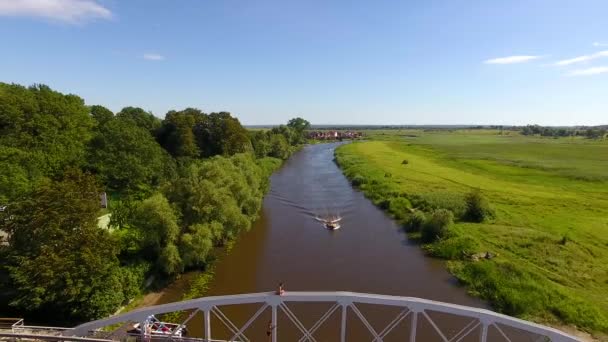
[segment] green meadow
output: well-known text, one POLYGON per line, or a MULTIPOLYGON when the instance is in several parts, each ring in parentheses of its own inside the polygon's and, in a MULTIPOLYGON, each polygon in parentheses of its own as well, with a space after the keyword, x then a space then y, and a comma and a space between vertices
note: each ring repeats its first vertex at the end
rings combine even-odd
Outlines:
MULTIPOLYGON (((608 332, 608 141, 572 137, 559 139, 521 136, 517 132, 479 131, 452 131, 393 130, 368 132, 369 140, 341 146, 336 152, 336 159, 346 175, 375 203, 399 220, 406 221, 413 210, 428 212, 442 207, 454 212, 455 222, 449 228, 448 234, 437 241, 423 246, 431 255, 446 259, 448 268, 468 289, 471 294, 487 300, 496 310, 507 314, 550 324, 572 326, 602 335, 608 332), (464 222, 461 218, 465 209, 465 195, 478 188, 491 205, 494 215, 481 223, 464 222), (496 256, 491 259, 470 257, 486 251, 496 256)), ((410 238, 417 239, 416 232, 410 238)))

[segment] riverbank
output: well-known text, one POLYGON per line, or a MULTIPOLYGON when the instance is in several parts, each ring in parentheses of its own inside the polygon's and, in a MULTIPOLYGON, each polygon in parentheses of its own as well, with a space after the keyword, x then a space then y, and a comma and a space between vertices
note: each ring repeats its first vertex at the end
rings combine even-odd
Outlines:
POLYGON ((567 324, 588 331, 608 333, 608 277, 607 226, 605 218, 608 213, 608 188, 605 171, 608 167, 608 144, 581 139, 545 139, 498 135, 498 132, 481 132, 431 133, 419 131, 376 132, 371 141, 345 145, 336 150, 336 159, 344 173, 377 205, 403 223, 408 217, 412 207, 428 211, 443 207, 454 212, 457 219, 462 214, 465 194, 478 187, 496 212, 494 218, 482 223, 470 223, 459 220, 450 228, 448 236, 435 243, 423 246, 430 254, 447 259, 448 270, 467 286, 471 294, 489 301, 495 309, 504 313, 549 324, 567 324), (495 258, 473 261, 470 256, 489 251, 495 258))

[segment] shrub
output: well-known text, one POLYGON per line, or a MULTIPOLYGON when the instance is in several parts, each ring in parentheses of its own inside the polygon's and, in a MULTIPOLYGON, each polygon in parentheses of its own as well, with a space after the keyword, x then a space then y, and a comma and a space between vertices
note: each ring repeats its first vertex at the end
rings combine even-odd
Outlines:
POLYGON ((424 242, 433 242, 443 237, 447 234, 448 228, 453 224, 453 220, 454 216, 452 212, 446 209, 436 209, 431 215, 422 227, 421 233, 421 237, 424 242))
POLYGON ((411 232, 417 232, 421 231, 422 227, 425 223, 426 221, 426 217, 424 213, 421 211, 417 210, 407 218, 405 225, 406 231, 411 232))
POLYGON ((450 260, 462 260, 475 253, 480 247, 477 241, 469 236, 452 236, 451 233, 449 238, 443 239, 437 243, 427 246, 427 251, 433 256, 450 260))
POLYGON ((482 222, 493 215, 492 211, 487 200, 479 190, 475 190, 468 193, 465 197, 465 205, 466 207, 464 215, 464 219, 468 221, 475 222, 482 222))
POLYGON ((357 174, 352 178, 351 182, 353 186, 359 186, 365 183, 365 178, 359 174, 357 174))
POLYGON ((410 202, 407 198, 403 197, 396 197, 391 199, 389 209, 390 213, 398 219, 402 219, 408 215, 412 206, 410 202))
POLYGON ((409 163, 410 162, 406 159, 404 159, 401 164, 404 165, 408 165, 409 163))

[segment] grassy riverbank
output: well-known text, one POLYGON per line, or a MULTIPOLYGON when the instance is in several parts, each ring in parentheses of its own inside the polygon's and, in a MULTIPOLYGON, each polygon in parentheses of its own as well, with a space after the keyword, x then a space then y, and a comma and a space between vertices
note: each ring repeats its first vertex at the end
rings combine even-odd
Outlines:
POLYGON ((424 132, 420 131, 378 131, 371 136, 372 141, 344 145, 336 151, 337 160, 347 177, 354 180, 371 200, 400 220, 406 220, 410 207, 428 211, 443 207, 454 212, 457 221, 450 227, 448 236, 424 247, 433 255, 447 259, 450 271, 464 283, 472 294, 488 300, 497 310, 512 315, 543 322, 574 325, 582 329, 604 333, 608 331, 608 200, 608 142, 578 138, 547 139, 521 136, 513 131, 508 135, 500 135, 495 131, 424 132), (464 195, 478 187, 494 209, 495 217, 480 224, 458 221, 464 210, 464 195), (488 251, 499 255, 491 260, 472 261, 469 255, 488 251))

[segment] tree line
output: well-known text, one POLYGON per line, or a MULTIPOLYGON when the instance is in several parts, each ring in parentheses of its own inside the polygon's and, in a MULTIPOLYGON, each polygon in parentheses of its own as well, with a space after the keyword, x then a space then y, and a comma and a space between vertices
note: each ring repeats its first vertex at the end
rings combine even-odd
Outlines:
POLYGON ((163 120, 140 108, 127 107, 116 113, 100 105, 88 106, 79 96, 62 94, 43 85, 25 86, 0 83, 0 229, 6 240, 0 247, 0 306, 9 307, 19 313, 35 316, 51 313, 55 322, 75 323, 106 316, 141 292, 146 278, 153 275, 167 279, 189 269, 204 269, 210 261, 212 249, 234 239, 240 232, 248 230, 258 214, 270 174, 305 140, 304 132, 310 124, 298 117, 270 130, 248 131, 229 112, 206 113, 194 108, 168 112, 163 120), (98 217, 111 213, 110 225, 105 229, 99 226, 98 217), (106 191, 110 200, 108 209, 100 208, 100 195, 106 191))
POLYGON ((527 125, 520 130, 523 135, 536 135, 552 137, 582 136, 591 139, 602 139, 606 134, 607 130, 603 128, 599 127, 579 128, 549 127, 536 125, 527 125))

